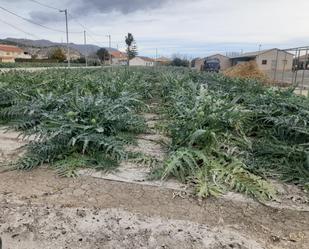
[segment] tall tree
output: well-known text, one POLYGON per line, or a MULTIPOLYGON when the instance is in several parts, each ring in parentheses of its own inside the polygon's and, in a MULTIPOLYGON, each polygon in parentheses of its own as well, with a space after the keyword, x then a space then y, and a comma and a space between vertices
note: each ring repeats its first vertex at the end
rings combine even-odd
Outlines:
POLYGON ((129 66, 129 61, 135 57, 136 57, 138 53, 136 43, 134 38, 132 34, 130 33, 129 32, 127 36, 126 36, 125 40, 127 47, 126 51, 127 53, 127 63, 129 66))
POLYGON ((98 57, 102 64, 102 61, 104 65, 105 63, 106 62, 104 61, 109 60, 110 56, 108 50, 105 48, 100 48, 96 53, 98 57))

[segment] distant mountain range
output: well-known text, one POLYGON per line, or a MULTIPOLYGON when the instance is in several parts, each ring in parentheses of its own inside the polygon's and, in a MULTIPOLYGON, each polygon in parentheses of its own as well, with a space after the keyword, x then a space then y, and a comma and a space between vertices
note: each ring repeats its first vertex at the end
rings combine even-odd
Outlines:
MULTIPOLYGON (((60 43, 54 42, 47 40, 33 40, 27 39, 11 38, 8 38, 0 40, 0 43, 2 43, 14 45, 24 47, 41 48, 45 48, 58 46, 65 47, 67 43, 60 43)), ((70 48, 71 48, 78 51, 79 52, 84 55, 89 55, 94 53, 99 49, 102 47, 90 44, 85 45, 81 44, 69 43, 70 48)), ((108 50, 112 50, 114 51, 118 49, 110 48, 105 48, 108 50)))

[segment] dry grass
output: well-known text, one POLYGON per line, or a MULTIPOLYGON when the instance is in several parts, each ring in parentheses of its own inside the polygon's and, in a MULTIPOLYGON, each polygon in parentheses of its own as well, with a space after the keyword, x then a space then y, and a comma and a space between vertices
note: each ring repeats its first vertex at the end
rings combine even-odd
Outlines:
POLYGON ((270 80, 268 76, 260 70, 259 69, 255 61, 250 61, 242 64, 239 64, 230 68, 225 71, 224 70, 224 75, 234 78, 244 78, 248 79, 248 78, 252 79, 256 79, 261 81, 267 84, 269 84, 271 80, 270 80))

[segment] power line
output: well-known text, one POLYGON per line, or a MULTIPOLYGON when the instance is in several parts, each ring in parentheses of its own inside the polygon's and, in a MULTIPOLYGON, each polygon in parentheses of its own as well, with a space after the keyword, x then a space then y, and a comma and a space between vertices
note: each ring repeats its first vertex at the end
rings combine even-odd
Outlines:
POLYGON ((86 29, 88 28, 80 22, 78 21, 76 17, 69 13, 68 14, 72 19, 74 21, 82 27, 82 28, 88 32, 88 36, 90 36, 89 33, 92 33, 92 35, 97 36, 99 35, 97 35, 90 30, 86 29))
MULTIPOLYGON (((63 12, 63 10, 49 5, 36 0, 28 0, 42 6, 47 8, 55 10, 59 12, 63 12)), ((86 30, 86 27, 82 24, 76 20, 75 19, 67 10, 67 15, 73 18, 73 20, 77 23, 85 30, 86 30)), ((79 32, 82 33, 84 32, 79 32)))
MULTIPOLYGON (((6 12, 9 13, 30 23, 41 27, 55 32, 65 33, 65 31, 60 30, 51 28, 41 24, 28 19, 22 16, 20 16, 20 15, 5 8, 1 6, 0 5, 0 9, 1 9, 6 12)), ((70 32, 73 33, 83 33, 81 32, 70 32)))
POLYGON ((47 26, 34 22, 30 20, 15 13, 1 6, 0 5, 0 9, 1 9, 11 14, 24 20, 25 21, 26 21, 35 25, 37 25, 46 29, 51 30, 57 32, 65 33, 64 32, 64 31, 59 30, 47 27, 47 26))
POLYGON ((72 14, 68 13, 68 14, 72 19, 73 20, 83 28, 86 29, 88 29, 84 26, 86 25, 84 25, 77 20, 76 17, 75 18, 72 14))
POLYGON ((97 41, 93 36, 93 35, 96 36, 96 34, 94 34, 91 30, 87 29, 85 25, 84 25, 80 22, 78 21, 76 17, 69 13, 68 14, 72 19, 74 21, 78 24, 86 31, 87 31, 87 36, 91 38, 95 43, 101 43, 97 41))
MULTIPOLYGON (((36 0, 28 0, 42 6, 47 8, 55 10, 61 12, 62 10, 60 9, 49 5, 36 0)), ((88 32, 88 37, 89 35, 90 37, 89 33, 91 33, 91 31, 86 28, 85 25, 84 25, 77 20, 73 15, 68 12, 67 11, 68 17, 69 15, 72 19, 74 21, 78 24, 85 30, 88 32)), ((81 33, 83 33, 82 31, 81 33)))
MULTIPOLYGON (((96 34, 90 30, 84 25, 74 16, 70 13, 68 11, 67 15, 71 17, 71 21, 72 20, 82 27, 85 30, 83 31, 87 31, 87 36, 91 38, 94 42, 99 44, 100 43, 108 43, 106 42, 99 42, 92 36, 101 36, 96 34)), ((28 0, 30 1, 40 5, 47 8, 59 11, 61 11, 62 10, 55 7, 49 5, 36 0, 28 0)))
MULTIPOLYGON (((71 19, 84 29, 84 31, 87 31, 87 36, 91 38, 94 42, 98 44, 103 43, 108 43, 106 42, 100 42, 95 39, 94 36, 102 37, 102 35, 98 35, 93 32, 89 29, 83 24, 74 16, 70 13, 68 11, 67 15, 71 17, 71 19)), ((61 11, 61 9, 59 9, 50 5, 46 4, 36 0, 28 0, 30 1, 47 8, 59 11, 61 11)), ((71 32, 69 33, 74 33, 72 32, 71 32)), ((84 33, 82 32, 81 32, 79 33, 84 33)))
MULTIPOLYGON (((87 31, 87 36, 91 38, 94 42, 98 44, 102 43, 106 43, 110 44, 110 41, 102 41, 100 42, 96 40, 95 36, 99 37, 103 37, 103 35, 100 35, 95 33, 90 30, 84 25, 79 21, 78 21, 77 17, 72 15, 73 14, 68 13, 68 14, 72 19, 74 21, 78 24, 86 31, 87 31)), ((115 42, 119 43, 119 41, 112 41, 115 42)), ((110 36, 109 34, 108 36, 110 36)), ((106 35, 105 36, 106 38, 106 35)))
POLYGON ((57 8, 44 3, 38 2, 40 1, 32 0, 28 0, 30 1, 38 4, 44 7, 59 11, 61 10, 57 8))
POLYGON ((12 24, 9 23, 1 19, 0 20, 0 21, 15 29, 20 31, 26 34, 36 38, 39 39, 41 39, 39 37, 35 35, 21 29, 12 24))

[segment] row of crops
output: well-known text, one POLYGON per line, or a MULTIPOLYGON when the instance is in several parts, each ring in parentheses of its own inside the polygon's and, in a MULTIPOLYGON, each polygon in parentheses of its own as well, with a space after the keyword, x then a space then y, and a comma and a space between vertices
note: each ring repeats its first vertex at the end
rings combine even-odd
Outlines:
POLYGON ((163 179, 174 177, 180 181, 192 185, 199 196, 218 195, 228 190, 243 192, 260 199, 273 199, 276 191, 268 179, 275 179, 293 183, 305 189, 309 187, 309 128, 307 123, 309 119, 309 103, 307 98, 294 95, 293 89, 285 91, 265 87, 254 81, 231 79, 218 75, 210 75, 194 72, 184 69, 133 69, 120 68, 100 70, 52 70, 33 73, 19 72, 0 75, 0 121, 2 125, 19 131, 26 137, 31 137, 31 142, 27 145, 25 155, 12 165, 16 168, 29 170, 46 163, 57 170, 61 175, 73 176, 79 167, 90 167, 100 170, 111 170, 116 168, 121 161, 145 156, 127 150, 128 145, 136 143, 136 135, 149 131, 142 113, 149 112, 158 113, 162 120, 157 126, 158 131, 171 138, 171 143, 166 145, 169 151, 163 163, 157 163, 149 177, 163 179))

